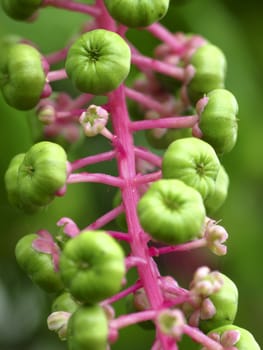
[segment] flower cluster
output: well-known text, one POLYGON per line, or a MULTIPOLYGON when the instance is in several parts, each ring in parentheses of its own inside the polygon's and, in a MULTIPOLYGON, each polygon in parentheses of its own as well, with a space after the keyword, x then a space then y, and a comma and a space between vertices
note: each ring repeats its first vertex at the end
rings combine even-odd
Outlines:
POLYGON ((35 109, 36 115, 43 124, 44 137, 63 134, 69 143, 73 143, 82 135, 89 137, 106 137, 111 150, 70 162, 63 147, 51 141, 42 141, 32 146, 27 152, 13 157, 4 176, 9 202, 18 209, 30 214, 45 207, 58 196, 66 195, 68 186, 73 183, 90 182, 100 183, 117 188, 112 210, 81 229, 70 218, 64 217, 58 221, 59 234, 52 234, 43 229, 21 238, 15 248, 17 262, 33 281, 47 292, 55 295, 47 322, 50 330, 55 331, 71 350, 106 350, 117 340, 119 329, 138 323, 156 330, 152 350, 177 350, 183 334, 189 337, 201 348, 212 350, 260 350, 257 342, 247 330, 234 325, 238 302, 238 291, 233 281, 218 271, 212 271, 206 266, 199 268, 194 275, 188 289, 181 287, 174 276, 162 276, 153 257, 168 253, 206 247, 219 256, 226 254, 225 242, 229 234, 212 217, 225 201, 228 191, 229 177, 221 162, 225 153, 230 152, 236 143, 238 105, 234 95, 225 88, 226 58, 220 49, 199 35, 170 32, 158 22, 169 10, 169 0, 97 0, 90 4, 69 0, 1 0, 2 8, 9 17, 21 21, 31 21, 48 6, 87 14, 87 23, 80 28, 78 38, 71 38, 66 47, 45 56, 31 43, 22 38, 11 36, 0 41, 0 90, 7 104, 19 110, 35 109), (126 37, 129 28, 147 31, 160 41, 151 58, 143 55, 126 37), (87 166, 115 159, 119 175, 83 171, 87 166), (51 82, 68 78, 79 93, 77 97, 53 90, 51 82), (127 300, 127 314, 115 316, 114 303, 121 299, 127 300), (135 144, 134 135, 144 130, 150 149, 135 144), (131 267, 137 270, 137 281, 129 286, 125 275, 131 267), (137 71, 135 78, 128 84, 126 79, 130 74, 131 65, 137 71), (104 95, 106 102, 96 106, 93 98, 104 95), (104 228, 113 221, 119 225, 119 231, 104 228), (128 243, 129 252, 126 256, 120 241, 128 243), (51 67, 61 61, 64 68, 56 70, 51 67), (162 156, 155 154, 154 149, 163 150, 162 156))

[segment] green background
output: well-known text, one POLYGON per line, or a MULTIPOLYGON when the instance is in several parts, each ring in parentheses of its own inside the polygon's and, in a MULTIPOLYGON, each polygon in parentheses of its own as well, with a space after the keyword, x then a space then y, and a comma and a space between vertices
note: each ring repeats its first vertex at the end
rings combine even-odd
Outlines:
MULTIPOLYGON (((263 244, 262 220, 263 212, 263 120, 262 116, 263 104, 263 48, 262 41, 263 29, 262 24, 263 4, 254 0, 248 2, 209 0, 197 0, 179 1, 175 0, 163 22, 172 31, 183 31, 201 34, 224 51, 228 61, 227 88, 234 93, 239 103, 239 137, 235 149, 223 158, 223 163, 229 173, 231 183, 228 199, 216 217, 229 232, 228 254, 218 259, 209 257, 212 264, 233 279, 239 288, 240 298, 236 324, 249 330, 253 333, 259 344, 263 344, 261 325, 263 309, 263 277, 261 267, 263 260, 262 250, 263 244)), ((58 341, 56 336, 47 330, 46 323, 51 297, 46 295, 31 283, 17 267, 14 257, 14 247, 19 237, 44 227, 52 232, 56 231, 56 221, 63 216, 71 217, 82 228, 112 207, 111 203, 114 193, 111 189, 98 185, 73 185, 69 187, 66 196, 58 199, 46 210, 40 214, 28 217, 11 208, 7 202, 3 181, 4 173, 10 160, 15 154, 26 151, 39 135, 30 113, 18 112, 7 106, 0 97, 0 115, 1 119, 0 136, 0 206, 1 214, 0 257, 0 348, 4 350, 25 349, 29 350, 56 349, 65 349, 65 344, 58 341)), ((44 54, 63 47, 69 37, 77 32, 78 24, 84 22, 85 16, 54 9, 46 9, 41 12, 37 21, 29 24, 16 22, 6 17, 4 13, 0 11, 0 35, 9 33, 18 34, 35 42, 44 54)), ((137 326, 121 332, 119 343, 113 349, 149 349, 153 335, 151 331, 145 333, 137 326)), ((70 151, 70 161, 81 155, 92 154, 108 148, 107 144, 95 139, 88 142, 80 141, 70 151)), ((143 52, 151 54, 156 41, 143 31, 131 30, 129 34, 130 38, 143 52)), ((96 171, 116 172, 113 164, 103 164, 96 171)), ((182 257, 181 262, 187 275, 189 268, 185 262, 189 257, 182 257)), ((56 84, 58 89, 71 89, 70 84, 56 84)), ((206 261, 207 257, 196 255, 200 262, 206 261)), ((119 311, 123 310, 124 306, 120 304, 119 311)), ((171 259, 161 263, 171 263, 171 259)))

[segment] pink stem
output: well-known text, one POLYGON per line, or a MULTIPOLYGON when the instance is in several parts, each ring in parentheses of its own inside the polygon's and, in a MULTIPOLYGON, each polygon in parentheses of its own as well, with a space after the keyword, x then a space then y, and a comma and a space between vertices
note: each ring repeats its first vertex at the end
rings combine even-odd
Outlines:
POLYGON ((121 188, 124 184, 124 182, 121 178, 112 176, 110 175, 99 173, 93 173, 81 172, 83 173, 75 174, 70 174, 67 180, 67 184, 73 183, 88 182, 101 183, 112 186, 121 188))
POLYGON ((159 113, 160 114, 165 114, 166 112, 165 107, 155 99, 142 93, 130 88, 126 87, 125 88, 125 93, 127 97, 139 103, 145 107, 146 107, 159 113))
POLYGON ((149 252, 151 256, 158 256, 164 254, 170 253, 172 252, 187 251, 199 248, 204 247, 207 245, 207 242, 205 238, 201 238, 201 239, 196 240, 186 243, 174 246, 170 246, 159 248, 153 247, 149 248, 149 252))
POLYGON ((142 287, 142 285, 141 281, 137 281, 135 284, 117 294, 114 295, 114 296, 104 300, 101 304, 102 306, 104 305, 111 304, 121 299, 134 292, 140 288, 142 287))
POLYGON ((75 99, 71 101, 67 107, 67 109, 77 108, 81 108, 88 103, 89 103, 94 96, 90 94, 81 94, 75 99))
POLYGON ((114 328, 115 329, 120 329, 137 323, 142 322, 149 320, 153 320, 156 316, 157 312, 156 310, 147 310, 145 311, 144 311, 133 313, 126 315, 124 315, 114 319, 115 320, 110 321, 110 327, 114 328))
POLYGON ((54 64, 63 60, 66 58, 68 50, 68 47, 65 47, 60 50, 56 52, 51 53, 45 56, 48 63, 50 64, 54 64))
POLYGON ((136 157, 138 157, 142 159, 151 163, 157 167, 161 167, 162 163, 162 158, 147 150, 142 149, 138 147, 135 147, 134 150, 136 157))
POLYGON ((61 70, 52 71, 48 73, 46 78, 47 82, 50 82, 60 80, 66 79, 68 77, 66 72, 65 69, 59 69, 61 70))
MULTIPOLYGON (((135 160, 135 156, 133 139, 129 129, 130 120, 127 109, 123 84, 117 89, 109 94, 109 103, 114 133, 119 142, 115 142, 116 147, 121 144, 121 152, 117 152, 117 159, 119 174, 120 178, 125 182, 121 189, 122 197, 125 210, 128 232, 131 237, 131 250, 133 255, 142 259, 147 262, 145 266, 138 266, 138 272, 151 306, 153 310, 157 310, 161 308, 164 300, 158 281, 159 275, 155 263, 150 257, 146 248, 144 233, 140 225, 137 213, 137 204, 139 197, 137 189, 133 179, 136 177, 135 160)), ((167 338, 157 330, 159 338, 163 346, 163 350, 168 350, 169 346, 167 338)), ((134 323, 138 320, 135 315, 135 321, 133 318, 126 324, 134 323)), ((124 316, 122 324, 127 322, 129 316, 124 316)), ((155 311, 148 311, 154 316, 155 311)))
POLYGON ((122 204, 117 207, 113 209, 104 215, 99 218, 94 222, 86 227, 85 230, 95 230, 100 228, 104 226, 108 223, 115 219, 116 217, 124 211, 123 205, 122 204))
POLYGON ((130 236, 126 233, 115 231, 107 230, 108 234, 109 234, 116 239, 121 240, 128 242, 130 242, 131 241, 130 236))
POLYGON ((67 0, 43 0, 42 5, 42 7, 53 6, 51 7, 60 8, 75 12, 79 12, 81 13, 90 15, 95 17, 100 15, 100 9, 94 6, 90 5, 83 4, 78 2, 67 0))
POLYGON ((224 350, 224 347, 214 340, 209 337, 203 333, 198 329, 190 326, 186 324, 183 327, 183 332, 193 339, 195 341, 201 344, 206 348, 210 350, 224 350))
POLYGON ((145 29, 151 33, 153 35, 159 39, 163 42, 165 42, 174 52, 175 53, 179 54, 184 49, 184 45, 182 45, 182 43, 177 41, 175 36, 169 31, 159 23, 155 23, 145 28, 145 29))
POLYGON ((107 161, 114 159, 114 158, 116 154, 114 150, 112 151, 110 151, 94 155, 79 159, 71 163, 71 168, 72 172, 80 168, 86 167, 88 165, 95 164, 100 162, 107 161))
POLYGON ((190 128, 194 126, 197 122, 198 120, 198 116, 192 115, 194 116, 172 116, 167 118, 163 118, 148 120, 134 121, 130 123, 130 127, 132 131, 136 131, 155 128, 190 128))
POLYGON ((135 181, 135 183, 139 185, 139 184, 143 184, 152 182, 161 179, 162 175, 161 171, 157 171, 149 174, 141 175, 136 176, 135 181))
POLYGON ((176 80, 183 81, 185 77, 185 73, 183 68, 174 66, 170 64, 167 64, 161 61, 147 57, 144 56, 140 54, 133 54, 132 57, 131 62, 139 68, 141 67, 144 68, 151 68, 151 69, 164 74, 172 77, 176 79, 176 80))

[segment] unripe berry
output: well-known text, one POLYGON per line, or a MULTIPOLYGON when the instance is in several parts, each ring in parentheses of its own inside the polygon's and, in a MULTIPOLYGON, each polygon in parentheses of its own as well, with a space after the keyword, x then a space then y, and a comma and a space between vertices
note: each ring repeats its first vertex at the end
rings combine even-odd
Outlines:
POLYGON ((13 107, 20 110, 29 110, 36 106, 40 99, 45 83, 45 73, 42 64, 42 59, 40 53, 32 46, 25 44, 17 44, 10 47, 4 61, 0 66, 0 85, 1 91, 6 102, 13 107))
POLYGON ((17 244, 15 249, 15 253, 16 259, 18 263, 22 270, 24 270, 34 283, 35 283, 43 289, 48 292, 58 292, 62 290, 63 284, 59 273, 55 271, 55 270, 51 254, 48 254, 35 250, 32 245, 34 240, 38 238, 38 234, 28 234, 20 239, 17 244))
POLYGON ((97 95, 107 93, 115 89, 124 81, 128 74, 130 69, 130 62, 131 56, 129 47, 121 36, 120 36, 114 32, 102 29, 96 29, 83 34, 70 48, 66 59, 65 68, 69 76, 72 80, 74 84, 80 91, 97 95))
POLYGON ((158 21, 165 16, 169 6, 169 0, 103 0, 109 12, 114 19, 125 25, 129 27, 143 27, 148 26, 153 23, 158 21))
POLYGON ((222 51, 217 47, 209 43, 208 43, 196 49, 189 62, 195 69, 195 73, 192 79, 189 83, 187 88, 189 97, 191 102, 195 103, 207 93, 214 89, 223 88, 225 83, 226 65, 226 60, 224 55, 222 51))
POLYGON ((2 0, 1 3, 3 9, 8 16, 16 20, 25 20, 29 19, 40 6, 41 6, 42 0, 2 0))
POLYGON ((204 200, 215 191, 215 186, 216 180, 220 166, 219 160, 213 148, 206 142, 194 137, 189 137, 187 138, 179 139, 170 144, 165 153, 164 152, 162 167, 163 178, 170 179, 179 179, 197 190, 202 196, 204 200))
POLYGON ((205 199, 205 206, 209 215, 214 214, 222 205, 226 199, 227 198, 229 183, 229 177, 224 167, 221 165, 219 169, 218 174, 215 181, 215 191, 205 199))
POLYGON ((256 341, 253 335, 247 330, 243 328, 233 325, 224 325, 226 326, 219 327, 210 331, 208 334, 210 337, 215 339, 218 335, 219 339, 219 342, 226 348, 234 347, 235 348, 239 350, 260 350, 260 346, 259 345, 256 341), (235 339, 231 345, 229 343, 229 339, 227 342, 227 338, 231 338, 226 334, 232 331, 232 335, 234 330, 236 332, 238 336, 232 338, 237 338, 235 342, 235 339))
POLYGON ((212 302, 215 307, 216 312, 212 318, 204 319, 202 321, 202 313, 201 315, 201 319, 199 323, 199 327, 206 333, 212 329, 228 324, 232 324, 234 322, 237 311, 238 305, 238 291, 236 286, 233 281, 221 272, 219 277, 223 279, 223 284, 221 288, 216 292, 210 295, 209 298, 212 302))
POLYGON ((232 93, 224 89, 215 89, 207 94, 208 101, 201 112, 200 117, 199 126, 202 132, 202 138, 210 144, 219 155, 231 151, 235 144, 237 139, 237 130, 238 128, 236 116, 238 112, 238 105, 236 99, 232 93))
POLYGON ((170 179, 159 180, 152 184, 139 201, 137 208, 140 222, 144 230, 151 235, 154 240, 170 244, 174 244, 183 243, 196 238, 200 235, 204 224, 205 216, 205 210, 201 196, 196 190, 179 180, 170 179))
POLYGON ((54 143, 46 141, 42 141, 32 146, 26 154, 18 170, 18 184, 20 197, 23 202, 32 204, 38 206, 44 206, 50 203, 59 189, 65 185, 67 174, 67 157, 64 149, 60 146, 54 143))
POLYGON ((69 319, 67 331, 68 349, 71 350, 106 350, 107 346, 108 328, 108 323, 107 318, 104 311, 102 307, 98 305, 89 305, 87 306, 83 306, 78 308, 69 319))
POLYGON ((63 292, 63 293, 56 297, 52 304, 51 308, 52 312, 63 311, 67 312, 72 313, 77 310, 78 306, 79 308, 79 303, 75 300, 73 299, 72 295, 68 292, 63 292))
POLYGON ((111 296, 120 290, 125 271, 124 254, 120 246, 113 238, 103 231, 85 231, 68 241, 65 245, 60 258, 60 269, 63 281, 71 294, 78 300, 83 302, 94 303, 101 301, 106 298, 111 296))

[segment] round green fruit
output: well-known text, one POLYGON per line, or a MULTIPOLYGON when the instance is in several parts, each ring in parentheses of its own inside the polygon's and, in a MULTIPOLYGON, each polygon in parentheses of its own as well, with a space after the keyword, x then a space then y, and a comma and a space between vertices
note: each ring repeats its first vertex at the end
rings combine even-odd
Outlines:
POLYGON ((143 27, 148 26, 153 23, 158 21, 165 16, 168 10, 169 6, 169 0, 104 0, 105 5, 113 18, 123 24, 129 27, 143 27))
POLYGON ((205 210, 201 196, 196 190, 179 180, 171 179, 161 179, 152 184, 139 201, 137 209, 140 222, 144 230, 155 240, 170 244, 177 244, 189 241, 199 237, 203 228, 205 217, 205 210))
POLYGON ((200 329, 206 333, 213 329, 227 324, 231 324, 234 322, 238 307, 238 291, 236 286, 233 281, 226 276, 224 274, 220 273, 223 283, 222 287, 215 293, 209 296, 209 298, 215 306, 216 312, 212 318, 204 320, 200 319, 199 325, 200 329))
POLYGON ((117 293, 121 288, 123 278, 125 274, 125 267, 124 252, 118 243, 104 231, 85 231, 67 242, 65 245, 60 258, 60 269, 63 281, 71 294, 79 301, 90 303, 96 303, 117 293))
POLYGON ((41 6, 42 0, 2 0, 1 3, 3 9, 6 14, 13 19, 18 20, 26 20, 30 18, 38 9, 41 6))
POLYGON ((45 83, 46 78, 42 64, 42 59, 40 53, 32 46, 25 44, 17 44, 10 47, 5 58, 0 67, 0 87, 5 101, 11 106, 19 110, 29 110, 36 106, 40 99, 45 83))
POLYGON ((237 121, 238 105, 236 99, 232 93, 224 89, 215 89, 207 94, 208 101, 200 115, 199 126, 202 132, 202 139, 203 139, 213 146, 213 147, 218 154, 222 154, 231 151, 235 144, 237 139, 237 134, 238 126, 237 121))
POLYGON ((226 326, 219 327, 210 331, 207 335, 213 334, 217 334, 221 336, 221 340, 224 333, 225 333, 229 331, 237 331, 240 333, 240 337, 238 341, 233 346, 239 350, 260 350, 260 346, 259 345, 252 334, 247 330, 243 328, 233 325, 224 325, 226 326))
POLYGON ((63 284, 59 273, 55 271, 52 256, 48 254, 36 251, 32 246, 33 241, 38 238, 38 234, 28 234, 20 239, 16 245, 15 252, 16 259, 18 264, 25 273, 30 277, 32 281, 40 287, 47 292, 60 292, 63 288, 63 284))
POLYGON ((168 179, 179 179, 200 192, 204 200, 209 196, 214 193, 216 185, 216 180, 220 166, 219 160, 213 148, 206 142, 197 138, 191 137, 180 139, 170 144, 163 156, 162 169, 163 178, 168 179))
POLYGON ((218 172, 215 183, 215 191, 205 199, 205 205, 208 215, 214 214, 222 205, 225 201, 227 197, 229 184, 229 177, 224 167, 221 165, 218 172))
POLYGON ((63 292, 63 293, 56 297, 52 304, 51 308, 52 312, 63 311, 71 313, 75 312, 79 306, 79 303, 73 299, 72 295, 68 292, 63 292))
POLYGON ((29 203, 38 206, 44 206, 50 203, 50 202, 54 197, 57 191, 65 185, 67 176, 67 157, 64 149, 60 146, 54 143, 46 141, 42 141, 32 146, 26 154, 18 170, 18 186, 21 200, 25 203, 29 203))
POLYGON ((187 89, 189 97, 192 103, 195 103, 206 94, 210 91, 214 89, 223 88, 225 83, 226 67, 226 60, 224 55, 222 51, 217 47, 209 43, 199 47, 192 56, 189 63, 194 67, 195 73, 192 79, 189 83, 187 89))
POLYGON ((83 92, 97 95, 104 94, 116 89, 125 79, 129 73, 131 56, 129 47, 122 37, 115 33, 104 29, 96 29, 83 34, 70 48, 66 59, 65 68, 68 75, 78 89, 83 92))
POLYGON ((102 307, 98 305, 90 305, 88 306, 82 306, 77 309, 70 318, 68 323, 67 334, 68 350, 107 350, 108 324, 107 318, 104 311, 102 307))

